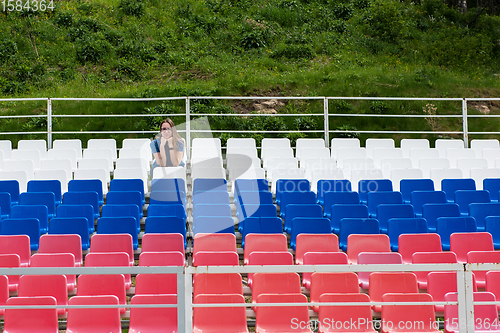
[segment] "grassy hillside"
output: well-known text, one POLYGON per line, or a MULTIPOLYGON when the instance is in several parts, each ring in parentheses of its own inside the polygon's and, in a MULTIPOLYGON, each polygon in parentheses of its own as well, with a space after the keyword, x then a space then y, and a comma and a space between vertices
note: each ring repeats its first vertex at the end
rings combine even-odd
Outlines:
MULTIPOLYGON (((465 13, 438 0, 426 0, 416 3, 386 0, 108 0, 84 1, 54 1, 55 10, 0 12, 0 97, 139 97, 205 95, 234 95, 369 96, 465 97, 500 97, 500 78, 494 75, 500 73, 500 20, 494 8, 471 8, 465 13)), ((166 112, 182 111, 182 103, 103 103, 56 102, 53 111, 66 114, 166 112)), ((128 118, 106 120, 57 119, 54 130, 127 130, 150 129, 155 121, 139 121, 128 118)), ((422 112, 427 103, 340 102, 332 104, 332 111, 369 113, 400 112, 422 112)), ((303 130, 323 123, 309 119, 294 122, 277 120, 254 122, 219 121, 221 127, 234 126, 244 129, 261 126, 303 130)), ((193 112, 247 112, 252 109, 249 103, 193 103, 193 112)), ((0 104, 0 115, 11 113, 37 114, 47 109, 45 103, 0 104)), ((43 129, 44 123, 38 117, 30 120, 1 121, 0 131, 43 129)), ((323 112, 320 103, 290 103, 278 108, 279 112, 323 112)), ((331 128, 364 126, 363 121, 354 119, 331 124, 331 128)), ((377 129, 405 126, 401 123, 375 120, 371 124, 377 129)), ((460 104, 438 106, 438 113, 456 112, 460 104)), ((408 126, 430 128, 429 123, 417 123, 408 126)), ((487 106, 495 113, 498 107, 491 103, 487 106)), ((439 125, 446 129, 446 121, 439 125)))

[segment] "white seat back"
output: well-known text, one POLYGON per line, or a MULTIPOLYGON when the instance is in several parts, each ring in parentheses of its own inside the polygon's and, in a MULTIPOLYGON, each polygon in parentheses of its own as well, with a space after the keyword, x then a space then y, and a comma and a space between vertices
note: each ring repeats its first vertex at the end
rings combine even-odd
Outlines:
POLYGON ((74 149, 76 152, 77 156, 77 160, 82 158, 82 145, 81 140, 77 139, 70 139, 66 140, 55 140, 53 143, 53 149, 57 150, 64 149, 62 150, 70 149, 74 149))
POLYGON ((59 180, 61 184, 61 193, 63 194, 68 191, 68 184, 67 171, 63 169, 40 169, 35 171, 35 175, 34 179, 41 180, 59 180))
MULTIPOLYGON (((73 171, 72 165, 72 161, 69 159, 46 159, 41 161, 41 166, 40 170, 65 170, 66 174, 66 178, 68 182, 72 179, 73 171)), ((74 152, 74 149, 70 151, 74 152)))
POLYGON ((418 169, 414 169, 406 168, 404 169, 392 169, 391 172, 390 179, 392 182, 394 191, 399 191, 400 189, 400 183, 402 179, 422 179, 423 175, 422 170, 418 169))
POLYGON ((41 155, 39 150, 31 149, 33 150, 22 150, 16 149, 11 152, 11 160, 14 161, 30 160, 33 162, 34 168, 35 169, 39 169, 41 164, 41 155))
POLYGON ((331 157, 336 158, 337 158, 337 152, 339 148, 360 148, 360 140, 357 138, 333 138, 332 137, 330 149, 331 147, 331 157))
POLYGON ((414 148, 430 148, 429 140, 427 139, 402 139, 400 143, 400 146, 403 152, 403 157, 410 157, 410 150, 414 148))
POLYGON ((46 158, 47 156, 47 144, 45 140, 41 139, 39 140, 19 140, 18 143, 18 150, 38 150, 40 153, 40 157, 42 158, 46 158))
POLYGON ((24 170, 0 170, 0 180, 17 180, 19 183, 19 188, 20 192, 26 192, 27 190, 27 182, 31 179, 28 179, 28 173, 24 170))
POLYGON ((116 140, 114 139, 89 139, 87 143, 87 149, 110 149, 111 151, 112 161, 115 161, 117 158, 117 149, 116 140))
POLYGON ((447 157, 447 150, 450 148, 462 149, 464 148, 464 144, 463 140, 459 139, 436 139, 435 142, 435 148, 439 150, 441 159, 442 158, 447 157))
POLYGON ((34 179, 34 170, 35 170, 33 161, 31 160, 5 160, 3 166, 3 170, 8 171, 25 171, 26 173, 27 181, 34 179))
MULTIPOLYGON (((61 160, 69 159, 71 164, 71 167, 72 171, 76 170, 77 168, 77 161, 78 159, 77 154, 78 156, 77 150, 70 148, 68 149, 52 149, 48 151, 47 155, 47 159, 52 160, 61 160)), ((80 152, 80 156, 82 154, 81 150, 80 152)))
POLYGON ((452 168, 448 169, 431 169, 430 172, 430 177, 433 181, 436 192, 441 190, 441 181, 444 179, 458 179, 463 178, 463 174, 461 169, 455 168, 452 168))
POLYGON ((106 194, 108 191, 108 178, 109 172, 108 172, 104 169, 77 169, 74 173, 74 179, 98 179, 102 181, 103 194, 106 194))
POLYGON ((12 144, 10 140, 0 140, 0 151, 2 151, 4 156, 4 159, 7 160, 11 158, 12 144))

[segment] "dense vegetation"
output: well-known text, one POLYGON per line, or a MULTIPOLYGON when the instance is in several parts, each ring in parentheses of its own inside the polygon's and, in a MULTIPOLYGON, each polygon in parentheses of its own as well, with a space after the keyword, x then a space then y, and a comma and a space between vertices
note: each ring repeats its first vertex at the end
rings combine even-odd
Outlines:
MULTIPOLYGON (((467 12, 453 3, 444 4, 442 0, 422 0, 417 3, 387 0, 108 0, 84 1, 54 1, 55 10, 35 11, 25 10, 0 13, 0 97, 122 97, 197 96, 338 96, 499 97, 500 49, 500 21, 498 4, 493 0, 483 4, 470 1, 467 12)), ((138 102, 130 103, 108 102, 54 102, 54 114, 96 114, 180 113, 184 111, 184 102, 138 102)), ((329 106, 332 113, 357 113, 460 114, 460 103, 438 103, 365 101, 361 102, 332 101, 329 106)), ((268 117, 264 119, 225 117, 212 117, 209 124, 215 129, 233 128, 240 130, 294 130, 302 132, 289 134, 292 139, 306 135, 302 131, 323 128, 322 117, 268 117)), ((459 120, 443 119, 436 122, 429 119, 414 121, 382 118, 344 119, 330 120, 330 128, 348 130, 370 126, 371 130, 409 129, 422 130, 460 130, 459 120)), ((125 118, 56 118, 54 131, 151 130, 160 117, 145 119, 125 118)), ((252 101, 193 101, 192 113, 251 112, 257 109, 252 101)), ((0 131, 43 130, 46 125, 44 118, 1 119, 0 131)), ((0 103, 0 115, 46 113, 46 102, 0 103)), ((285 102, 275 108, 280 113, 323 113, 322 101, 285 102)), ((485 105, 493 114, 498 111, 497 103, 491 101, 485 105)), ((499 122, 491 120, 484 129, 496 130, 499 122)), ((251 134, 258 139, 262 134, 251 134)))

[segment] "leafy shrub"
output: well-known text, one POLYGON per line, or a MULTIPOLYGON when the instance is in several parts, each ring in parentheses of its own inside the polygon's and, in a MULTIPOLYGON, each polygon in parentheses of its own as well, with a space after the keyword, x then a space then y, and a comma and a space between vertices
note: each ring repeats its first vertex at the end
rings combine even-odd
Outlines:
POLYGON ((336 133, 336 137, 345 138, 359 138, 359 132, 355 132, 357 131, 357 128, 349 124, 345 124, 341 126, 336 128, 336 130, 341 131, 346 131, 348 132, 336 133))
POLYGON ((309 117, 304 116, 294 119, 293 124, 296 129, 300 131, 315 130, 317 129, 317 125, 315 119, 312 118, 314 117, 309 117))
POLYGON ((387 104, 383 101, 373 101, 370 103, 370 107, 369 107, 372 112, 376 114, 381 114, 388 109, 388 108, 387 104))
POLYGON ((252 49, 266 47, 270 39, 270 33, 267 25, 265 21, 258 21, 251 19, 247 19, 244 24, 240 39, 240 46, 246 49, 252 49))
POLYGON ((305 138, 307 136, 303 133, 297 132, 291 132, 293 133, 288 133, 286 136, 290 141, 291 146, 295 146, 296 144, 297 139, 301 138, 305 138))
POLYGON ((280 58, 282 57, 290 59, 312 59, 315 55, 313 50, 310 45, 295 44, 279 44, 276 49, 272 54, 272 58, 280 58))
POLYGON ((145 6, 142 0, 120 0, 118 7, 125 15, 140 17, 144 14, 145 8, 145 6))
POLYGON ((6 39, 3 43, 0 44, 0 60, 3 61, 10 59, 10 58, 15 56, 18 51, 18 48, 17 43, 11 40, 6 39))
POLYGON ((57 12, 55 15, 54 19, 54 23, 59 26, 62 27, 66 27, 66 28, 71 26, 73 22, 73 14, 69 12, 57 12))
POLYGON ((369 26, 368 34, 377 36, 378 37, 385 41, 394 42, 399 38, 409 33, 411 29, 410 25, 412 21, 410 20, 408 11, 411 7, 406 6, 405 4, 397 0, 375 0, 372 6, 369 7, 366 12, 365 19, 369 26))
POLYGON ((93 63, 97 63, 103 59, 107 55, 111 48, 110 44, 107 40, 98 38, 96 35, 92 35, 86 38, 80 39, 76 44, 76 58, 80 63, 84 64, 88 62, 93 63))
POLYGON ((131 60, 124 58, 120 58, 119 61, 117 68, 116 68, 119 73, 124 76, 128 77, 133 80, 137 80, 141 78, 141 71, 139 67, 135 61, 133 59, 131 60))
POLYGON ((351 18, 354 12, 354 9, 351 3, 338 3, 333 6, 333 12, 335 16, 339 19, 347 20, 351 18))

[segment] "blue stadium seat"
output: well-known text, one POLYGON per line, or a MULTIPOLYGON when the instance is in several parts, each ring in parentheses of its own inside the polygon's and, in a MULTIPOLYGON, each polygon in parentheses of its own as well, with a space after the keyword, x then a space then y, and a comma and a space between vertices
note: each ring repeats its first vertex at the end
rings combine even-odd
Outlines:
POLYGON ((357 203, 359 204, 335 204, 331 206, 331 229, 335 234, 339 234, 340 228, 340 221, 344 218, 369 218, 368 209, 366 205, 357 203))
POLYGON ((309 234, 331 234, 330 220, 326 218, 320 217, 296 217, 292 219, 291 227, 291 231, 290 246, 294 251, 296 244, 296 239, 297 235, 304 233, 309 234))
POLYGON ((400 234, 413 234, 428 233, 427 221, 423 218, 392 218, 388 220, 388 226, 387 233, 389 237, 392 251, 398 251, 398 242, 400 234))
POLYGON ((432 203, 428 204, 424 204, 422 208, 423 213, 422 217, 426 219, 427 223, 428 231, 432 233, 436 232, 436 219, 439 217, 461 217, 460 210, 458 205, 454 203, 432 203))
POLYGON ((273 204, 246 204, 241 206, 241 208, 243 215, 237 214, 237 216, 240 221, 248 217, 277 217, 277 207, 273 204))
POLYGON ((0 235, 28 235, 30 240, 30 247, 32 251, 38 250, 39 244, 40 235, 40 231, 39 220, 36 218, 11 218, 0 221, 0 235))
POLYGON ((415 217, 422 217, 422 205, 429 203, 445 203, 447 202, 445 193, 442 191, 413 191, 411 194, 411 203, 414 209, 415 217))
POLYGON ((66 204, 62 204, 57 207, 56 213, 56 217, 63 217, 61 218, 70 217, 82 217, 87 219, 88 223, 88 234, 94 233, 95 229, 94 212, 94 208, 91 204, 74 205, 66 204))
POLYGON ((145 234, 152 233, 178 233, 183 235, 184 239, 184 245, 187 249, 186 231, 187 233, 185 219, 177 217, 171 216, 147 216, 145 223, 145 234))
POLYGON ((273 204, 273 194, 269 191, 240 191, 239 194, 234 197, 234 203, 236 207, 237 216, 243 216, 242 206, 249 204, 273 204))
POLYGON ((48 232, 50 234, 76 234, 80 235, 82 246, 82 250, 88 250, 90 247, 90 241, 88 229, 88 220, 83 217, 56 217, 50 220, 48 232))
MULTIPOLYGON (((74 191, 72 192, 66 192, 63 197, 63 205, 90 205, 93 207, 93 211, 94 219, 99 218, 100 214, 99 210, 100 210, 99 204, 98 193, 94 191, 74 191)), ((94 230, 94 226, 92 223, 92 230, 94 230)))
POLYGON ((11 196, 9 192, 0 192, 0 220, 6 218, 10 217, 11 207, 11 196))
POLYGON ((281 194, 286 191, 288 192, 290 191, 303 192, 310 191, 310 182, 306 179, 278 179, 276 182, 276 189, 275 202, 279 207, 281 199, 281 194))
POLYGON ((289 204, 286 208, 284 231, 289 234, 291 234, 292 220, 297 217, 301 217, 322 218, 323 216, 322 207, 318 204, 289 204))
POLYGON ((287 204, 316 204, 316 194, 312 191, 305 191, 303 192, 283 192, 281 196, 280 209, 280 217, 285 218, 286 208, 287 204))
POLYGON ((234 222, 233 217, 229 216, 198 216, 193 219, 193 235, 200 233, 235 233, 234 228, 234 222))
POLYGON ((141 221, 140 214, 140 210, 138 206, 134 204, 117 205, 113 204, 107 204, 102 207, 101 212, 101 217, 116 217, 133 216, 136 221, 137 231, 139 234, 141 230, 140 221, 141 221))
POLYGON ((216 190, 218 191, 211 191, 207 192, 199 191, 193 195, 193 205, 198 204, 230 204, 229 195, 230 194, 226 191, 220 191, 216 190))
POLYGON ((456 190, 455 193, 455 203, 459 205, 460 209, 461 216, 467 216, 469 213, 469 204, 474 203, 490 203, 490 199, 489 192, 485 190, 456 190))
POLYGON ((186 185, 184 179, 180 178, 160 178, 158 179, 152 179, 151 182, 151 187, 150 191, 152 192, 161 191, 181 191, 185 192, 186 190, 186 185))
POLYGON ((265 179, 236 179, 234 183, 234 192, 239 195, 240 192, 245 191, 269 191, 269 185, 267 180, 265 179))
POLYGON ((55 205, 57 206, 61 203, 62 199, 61 188, 61 182, 58 180, 30 180, 27 185, 27 192, 50 192, 54 193, 55 201, 55 205))
POLYGON ((494 246, 495 250, 496 250, 500 249, 500 216, 489 216, 485 217, 485 231, 490 233, 492 236, 494 246))
POLYGON ((490 216, 500 216, 500 203, 473 203, 469 205, 469 216, 473 217, 476 221, 477 231, 485 231, 485 217, 490 216))
POLYGON ((369 216, 376 218, 377 208, 378 204, 402 204, 403 202, 402 196, 401 192, 395 191, 378 191, 374 192, 369 192, 367 195, 367 204, 368 208, 369 216))
POLYGON ((500 182, 500 178, 485 178, 483 181, 483 190, 487 190, 490 194, 490 198, 492 202, 499 201, 500 182))
POLYGON ((351 182, 346 179, 342 179, 326 180, 322 179, 317 181, 317 202, 321 205, 325 205, 325 197, 326 193, 331 192, 352 192, 351 182))
POLYGON ((400 182, 400 191, 402 195, 404 203, 411 203, 411 192, 416 191, 435 191, 433 179, 402 179, 400 182))
POLYGON ((329 192, 325 193, 324 198, 324 216, 331 219, 331 209, 332 205, 339 204, 360 204, 358 192, 351 192, 345 191, 347 192, 329 192))
POLYGON ((443 250, 446 251, 450 250, 450 238, 451 234, 456 233, 477 232, 476 222, 474 218, 469 216, 463 216, 461 217, 441 217, 436 220, 437 224, 437 228, 436 231, 440 236, 443 250))
POLYGON ((114 204, 118 205, 129 204, 136 204, 139 208, 139 213, 142 219, 143 215, 142 194, 138 191, 110 191, 107 195, 106 200, 106 204, 114 204))
POLYGON ((196 178, 193 182, 193 194, 199 191, 205 192, 210 191, 228 191, 227 187, 227 183, 226 179, 220 178, 215 179, 203 178, 196 178))
POLYGON ((241 233, 242 235, 242 239, 241 244, 243 249, 245 245, 245 239, 246 235, 251 233, 270 234, 283 234, 283 222, 281 218, 275 217, 247 217, 244 221, 241 233))
POLYGON ((48 213, 46 205, 16 205, 11 207, 11 211, 10 218, 13 219, 36 218, 38 221, 40 229, 39 234, 47 233, 48 229, 48 213))
POLYGON ((187 216, 185 208, 182 204, 161 204, 163 205, 155 204, 150 204, 147 209, 147 217, 154 216, 168 216, 177 217, 185 220, 187 216))
POLYGON ((11 205, 15 205, 18 204, 20 191, 19 182, 16 180, 0 180, 0 192, 6 192, 10 193, 11 197, 11 205))
POLYGON ((149 204, 182 204, 185 208, 187 203, 186 193, 183 191, 176 191, 159 191, 151 192, 149 199, 149 204))
POLYGON ((144 206, 145 202, 144 183, 142 179, 112 179, 110 182, 110 186, 109 191, 138 191, 141 193, 142 197, 142 203, 144 206))
POLYGON ((133 241, 133 247, 135 251, 138 247, 138 235, 136 227, 136 220, 132 217, 100 217, 97 222, 97 234, 131 234, 133 241))
POLYGON ((393 187, 391 179, 363 179, 358 181, 358 191, 360 202, 366 204, 367 202, 367 197, 368 193, 372 192, 385 191, 393 191, 393 187))
POLYGON ((193 206, 193 218, 196 218, 198 216, 227 216, 231 217, 232 215, 231 210, 231 206, 228 204, 198 204, 193 206))
MULTIPOLYGON (((98 206, 102 206, 104 202, 103 197, 102 184, 101 180, 97 179, 88 179, 86 180, 70 180, 68 184, 68 192, 85 192, 89 191, 96 192, 98 196, 98 206)), ((97 215, 96 219, 99 216, 97 215)), ((64 203, 64 197, 63 200, 64 203)))
POLYGON ((460 190, 476 190, 476 187, 474 179, 468 178, 464 178, 460 179, 443 179, 441 182, 441 190, 445 192, 447 201, 450 202, 455 202, 455 191, 460 190))
POLYGON ((343 218, 340 220, 339 241, 339 245, 343 251, 347 251, 347 240, 349 235, 354 234, 379 234, 380 232, 379 223, 377 219, 365 218, 343 218))
POLYGON ((387 233, 388 220, 392 218, 411 218, 415 217, 413 206, 410 204, 382 204, 377 207, 377 220, 378 218, 381 233, 387 233))
MULTIPOLYGON (((47 207, 48 217, 49 219, 55 217, 55 197, 54 193, 50 192, 22 192, 19 197, 19 205, 44 205, 47 207)), ((45 231, 46 233, 46 228, 45 231)))

